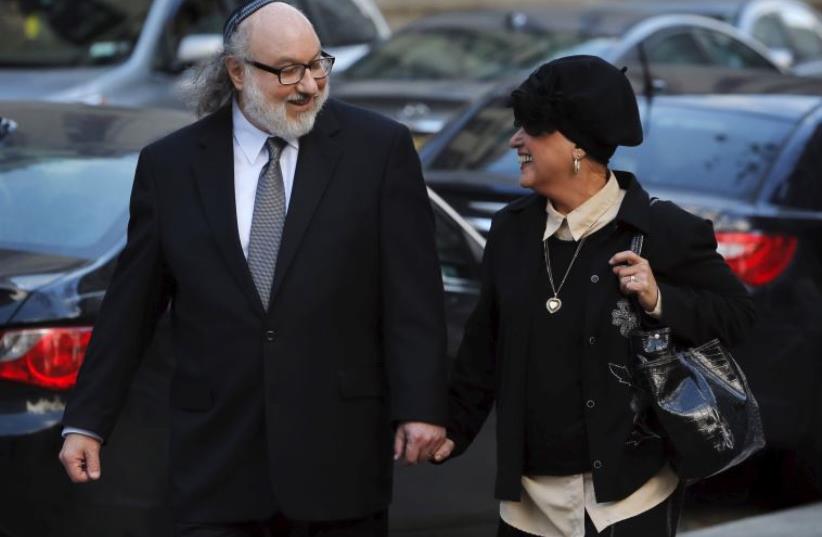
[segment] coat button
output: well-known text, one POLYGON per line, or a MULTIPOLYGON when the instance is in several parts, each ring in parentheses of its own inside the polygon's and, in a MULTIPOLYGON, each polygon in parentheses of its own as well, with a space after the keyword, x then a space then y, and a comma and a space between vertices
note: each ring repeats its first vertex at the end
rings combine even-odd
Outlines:
POLYGON ((595 460, 593 463, 593 467, 596 471, 597 470, 601 469, 603 465, 601 461, 599 460, 595 460))
POLYGON ((588 400, 586 404, 586 406, 590 409, 594 408, 595 406, 595 401, 593 400, 588 400))
POLYGON ((267 341, 271 342, 275 340, 276 335, 274 330, 267 330, 265 333, 265 337, 267 341))
POLYGON ((598 275, 595 274, 591 276, 590 281, 595 284, 599 282, 600 279, 598 275))
POLYGON ((593 345, 596 343, 596 339, 594 336, 590 336, 588 340, 589 345, 593 345))

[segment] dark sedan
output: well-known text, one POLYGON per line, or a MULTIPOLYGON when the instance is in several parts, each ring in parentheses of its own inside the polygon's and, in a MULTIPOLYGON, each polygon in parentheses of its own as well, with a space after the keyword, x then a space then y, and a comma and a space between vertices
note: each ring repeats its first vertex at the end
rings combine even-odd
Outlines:
MULTIPOLYGON (((617 65, 629 65, 638 76, 643 70, 641 59, 653 65, 668 66, 697 65, 704 68, 703 79, 714 69, 718 71, 747 69, 780 72, 779 68, 767 58, 767 49, 725 23, 706 17, 670 14, 649 3, 626 6, 612 3, 597 5, 536 7, 513 11, 500 9, 440 14, 414 22, 368 53, 335 80, 335 94, 343 100, 381 112, 407 124, 421 142, 436 132, 464 105, 479 97, 508 75, 531 69, 552 57, 582 53, 598 55, 617 65)), ((679 92, 692 90, 683 79, 671 85, 661 71, 654 79, 655 91, 679 92)), ((641 83, 636 90, 645 91, 641 83)))
MULTIPOLYGON (((736 476, 766 494, 772 505, 818 497, 822 490, 822 399, 822 258, 822 190, 820 183, 822 160, 822 85, 812 80, 781 78, 775 81, 753 80, 746 86, 777 91, 741 94, 639 98, 646 140, 638 148, 621 148, 610 163, 613 168, 630 171, 656 196, 675 201, 687 209, 714 221, 719 249, 733 270, 752 292, 761 318, 747 343, 737 351, 761 405, 769 446, 765 464, 739 469, 736 476), (766 473, 756 476, 754 468, 766 473)), ((479 230, 487 231, 492 213, 525 192, 518 184, 519 162, 507 143, 514 130, 511 111, 505 104, 513 83, 503 86, 460 116, 422 150, 427 182, 479 230)))
MULTIPOLYGON (((80 367, 116 258, 125 244, 129 194, 139 149, 151 141, 191 121, 190 115, 169 111, 112 109, 65 105, 0 103, 0 402, 0 537, 89 536, 121 535, 160 537, 171 533, 166 491, 167 469, 167 406, 170 374, 173 367, 166 326, 162 325, 142 364, 116 428, 103 451, 104 472, 102 481, 72 487, 56 459, 61 442, 59 425, 67 397, 80 367)), ((478 272, 484 239, 434 193, 430 194, 436 225, 436 238, 446 295, 450 355, 458 343, 464 322, 478 295, 478 272)), ((402 471, 397 477, 397 528, 439 523, 441 505, 417 500, 431 484, 420 480, 429 475, 402 471)), ((437 487, 442 495, 462 495, 467 503, 481 494, 472 486, 476 479, 490 479, 490 466, 481 462, 469 468, 456 465, 438 474, 451 482, 450 488, 437 487)))

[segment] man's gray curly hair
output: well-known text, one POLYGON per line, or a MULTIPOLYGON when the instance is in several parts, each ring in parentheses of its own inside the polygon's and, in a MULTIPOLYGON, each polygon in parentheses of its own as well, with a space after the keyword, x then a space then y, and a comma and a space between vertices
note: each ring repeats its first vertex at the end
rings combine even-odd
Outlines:
POLYGON ((221 53, 208 60, 198 67, 195 74, 190 94, 191 100, 198 118, 212 113, 229 103, 234 94, 235 90, 226 66, 226 58, 231 57, 244 58, 248 56, 250 41, 249 24, 241 24, 231 37, 221 53))

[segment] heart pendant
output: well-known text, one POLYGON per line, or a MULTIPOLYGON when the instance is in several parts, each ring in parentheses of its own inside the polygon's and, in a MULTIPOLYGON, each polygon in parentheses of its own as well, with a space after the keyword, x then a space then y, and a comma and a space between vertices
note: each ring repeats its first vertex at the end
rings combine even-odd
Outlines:
POLYGON ((560 310, 562 306, 562 301, 556 297, 548 299, 546 303, 546 307, 549 313, 553 314, 560 310))

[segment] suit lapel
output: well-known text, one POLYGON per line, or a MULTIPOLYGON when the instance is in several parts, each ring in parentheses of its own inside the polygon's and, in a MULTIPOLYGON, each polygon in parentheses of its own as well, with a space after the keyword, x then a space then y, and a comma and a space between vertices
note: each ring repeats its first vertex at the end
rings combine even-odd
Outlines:
POLYGON ((263 307, 257 292, 241 246, 237 224, 234 182, 233 153, 233 129, 230 105, 221 109, 205 121, 205 131, 200 141, 200 154, 193 164, 197 187, 202 201, 205 213, 220 251, 232 274, 257 313, 263 313, 263 307))
POLYGON ((300 139, 300 148, 292 192, 282 237, 270 300, 272 306, 314 213, 331 179, 343 149, 335 136, 340 129, 334 110, 333 101, 329 101, 318 117, 314 129, 307 135, 300 139))

